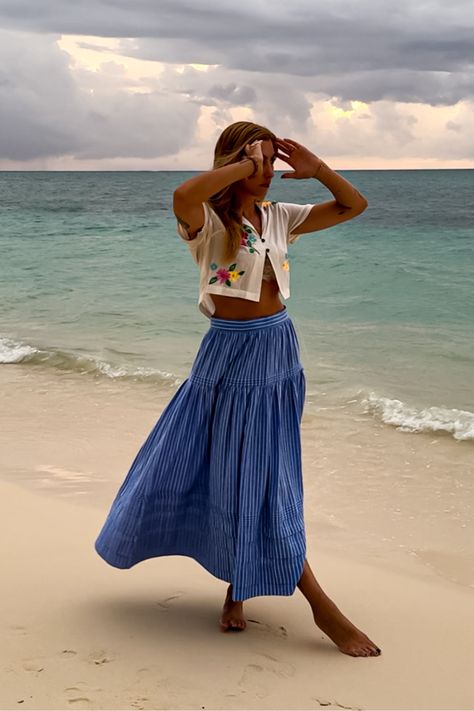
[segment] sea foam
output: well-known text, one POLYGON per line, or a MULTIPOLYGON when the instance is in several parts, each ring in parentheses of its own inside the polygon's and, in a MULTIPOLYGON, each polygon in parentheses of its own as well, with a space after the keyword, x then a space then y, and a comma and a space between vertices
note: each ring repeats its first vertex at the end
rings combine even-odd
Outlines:
POLYGON ((170 386, 179 386, 183 381, 174 373, 159 369, 127 364, 114 364, 101 359, 91 354, 86 356, 60 349, 50 349, 42 347, 36 347, 26 343, 19 342, 7 337, 0 337, 0 364, 19 364, 27 366, 42 366, 59 370, 106 377, 113 379, 127 379, 152 382, 170 386))
POLYGON ((26 344, 16 342, 8 338, 0 337, 0 363, 19 363, 36 353, 38 350, 26 344))
POLYGON ((399 400, 380 396, 373 392, 367 398, 362 399, 362 404, 365 408, 365 412, 371 414, 380 419, 385 423, 394 426, 401 431, 414 433, 429 432, 445 432, 452 435, 455 440, 474 440, 474 412, 452 408, 433 406, 420 409, 408 405, 399 400))

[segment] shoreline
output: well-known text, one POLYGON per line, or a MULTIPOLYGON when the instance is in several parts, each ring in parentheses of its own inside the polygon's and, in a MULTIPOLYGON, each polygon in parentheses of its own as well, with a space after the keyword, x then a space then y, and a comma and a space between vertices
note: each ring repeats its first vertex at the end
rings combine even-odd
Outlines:
MULTIPOLYGON (((424 433, 430 436, 447 434, 455 440, 474 443, 474 406, 465 387, 465 382, 458 372, 457 383, 427 380, 425 372, 417 374, 417 365, 410 363, 411 378, 397 375, 395 379, 380 374, 380 363, 374 370, 373 363, 359 361, 344 362, 333 352, 327 352, 323 346, 326 336, 322 323, 317 327, 324 342, 318 344, 307 342, 303 322, 292 316, 300 342, 307 386, 305 409, 306 415, 322 416, 340 411, 351 418, 372 419, 408 433, 417 434, 424 433)), ((105 347, 100 353, 86 348, 77 349, 66 339, 63 347, 24 337, 0 336, 0 363, 9 367, 16 365, 45 377, 66 376, 89 379, 90 384, 102 380, 139 389, 143 393, 165 393, 179 386, 188 376, 200 342, 197 331, 192 331, 192 336, 160 335, 159 342, 147 342, 149 353, 131 354, 126 351, 105 347), (163 369, 156 368, 159 361, 163 369)), ((360 329, 365 335, 375 331, 373 327, 366 326, 360 329)), ((341 343, 342 351, 350 350, 349 343, 341 343)), ((413 336, 413 326, 405 324, 409 334, 413 336)), ((379 340, 389 335, 379 332, 380 326, 377 330, 379 340)), ((367 342, 365 350, 372 350, 367 342)))

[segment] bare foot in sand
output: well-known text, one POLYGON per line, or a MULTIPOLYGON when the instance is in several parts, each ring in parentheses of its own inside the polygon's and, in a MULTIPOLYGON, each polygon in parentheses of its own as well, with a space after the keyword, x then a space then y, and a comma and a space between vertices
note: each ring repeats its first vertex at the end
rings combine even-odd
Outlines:
POLYGON ((243 601, 236 601, 232 600, 232 585, 229 585, 226 596, 221 617, 219 623, 222 631, 243 631, 246 627, 246 622, 243 616, 243 601))
POLYGON ((318 605, 313 608, 314 619, 317 625, 336 645, 343 653, 353 656, 380 656, 381 650, 364 633, 357 628, 346 618, 332 601, 325 595, 325 600, 321 599, 318 605))
POLYGON ((340 651, 351 656, 380 656, 381 650, 362 631, 357 628, 346 618, 335 604, 324 592, 314 576, 307 560, 305 560, 303 572, 297 585, 310 604, 316 624, 336 645, 340 651))

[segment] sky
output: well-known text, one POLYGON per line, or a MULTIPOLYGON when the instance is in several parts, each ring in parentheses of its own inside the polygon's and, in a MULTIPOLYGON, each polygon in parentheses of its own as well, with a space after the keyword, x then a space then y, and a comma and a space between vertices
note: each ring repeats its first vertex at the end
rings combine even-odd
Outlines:
POLYGON ((221 131, 235 120, 251 120, 271 128, 277 135, 300 141, 334 169, 474 168, 474 3, 470 0, 269 0, 13 0, 0 0, 0 170, 204 170, 211 167, 214 146, 221 131))

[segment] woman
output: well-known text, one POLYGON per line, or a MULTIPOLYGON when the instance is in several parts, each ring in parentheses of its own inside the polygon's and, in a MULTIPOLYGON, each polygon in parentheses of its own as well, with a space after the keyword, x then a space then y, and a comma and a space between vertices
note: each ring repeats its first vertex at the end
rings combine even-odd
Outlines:
POLYGON ((319 586, 307 562, 303 514, 300 427, 305 395, 305 381, 295 329, 278 295, 289 296, 288 248, 301 234, 324 229, 355 217, 367 207, 367 200, 347 181, 329 168, 322 160, 294 140, 277 138, 270 130, 249 122, 237 122, 224 129, 216 145, 213 169, 186 180, 174 193, 174 208, 180 236, 185 239, 200 270, 199 308, 210 320, 210 326, 201 343, 190 374, 167 405, 135 459, 117 495, 96 544, 96 550, 109 564, 125 569, 147 558, 170 554, 191 556, 215 576, 229 583, 220 622, 221 630, 244 630, 243 600, 260 595, 291 595, 297 586, 310 603, 316 624, 331 638, 341 651, 352 656, 378 656, 381 650, 345 617, 319 586), (274 175, 273 164, 278 157, 294 169, 281 177, 295 179, 316 178, 332 191, 335 199, 315 206, 263 201, 274 175))

